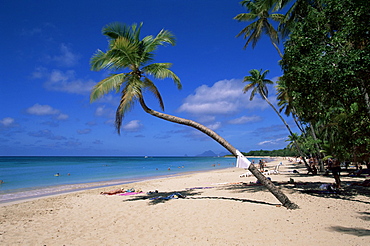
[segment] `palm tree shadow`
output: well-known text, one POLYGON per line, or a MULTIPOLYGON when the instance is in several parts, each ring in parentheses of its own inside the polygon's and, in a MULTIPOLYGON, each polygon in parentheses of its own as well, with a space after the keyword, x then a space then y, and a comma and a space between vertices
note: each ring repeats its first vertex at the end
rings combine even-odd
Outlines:
POLYGON ((369 229, 359 228, 353 228, 338 226, 333 226, 329 228, 333 231, 334 231, 346 234, 348 234, 360 237, 365 236, 370 236, 370 231, 369 229))
POLYGON ((237 198, 225 197, 188 197, 185 199, 205 199, 222 200, 227 200, 232 201, 245 202, 257 204, 267 205, 274 206, 276 207, 282 205, 280 204, 275 204, 261 201, 246 199, 237 198))
POLYGON ((180 199, 185 198, 189 196, 199 195, 201 194, 200 192, 196 192, 192 190, 183 190, 181 191, 161 192, 148 194, 142 195, 137 195, 129 199, 125 199, 124 202, 129 201, 148 200, 150 201, 148 205, 154 205, 167 202, 173 199, 180 199), (176 197, 170 198, 173 194, 178 194, 182 196, 183 197, 176 197))
POLYGON ((366 221, 370 221, 370 213, 368 212, 360 212, 358 213, 363 215, 359 217, 361 219, 366 221))
MULTIPOLYGON (((124 202, 128 201, 149 200, 149 205, 156 205, 162 203, 168 202, 173 199, 188 199, 199 200, 206 199, 221 200, 225 200, 241 202, 245 202, 257 204, 268 205, 276 207, 276 206, 280 206, 282 204, 275 204, 262 201, 247 199, 229 197, 213 196, 215 197, 209 196, 200 196, 204 193, 200 191, 190 190, 180 190, 182 191, 160 192, 152 194, 142 195, 137 195, 129 199, 124 200, 124 202), (182 196, 180 197, 170 198, 170 197, 175 194, 179 194, 182 196)), ((226 187, 227 190, 228 189, 232 189, 232 187, 226 187)), ((223 190, 225 187, 223 188, 218 188, 222 190, 223 190)), ((262 187, 257 187, 260 188, 262 187)))
POLYGON ((292 184, 280 183, 274 183, 279 187, 283 187, 287 189, 290 189, 293 193, 296 192, 302 193, 313 196, 327 198, 331 198, 343 200, 348 200, 368 204, 370 204, 370 202, 356 199, 357 195, 365 196, 370 198, 370 189, 367 187, 358 186, 354 185, 353 186, 354 182, 346 182, 347 184, 343 189, 339 190, 323 190, 319 188, 323 185, 328 185, 328 183, 322 182, 306 182, 302 183, 296 183, 292 184))

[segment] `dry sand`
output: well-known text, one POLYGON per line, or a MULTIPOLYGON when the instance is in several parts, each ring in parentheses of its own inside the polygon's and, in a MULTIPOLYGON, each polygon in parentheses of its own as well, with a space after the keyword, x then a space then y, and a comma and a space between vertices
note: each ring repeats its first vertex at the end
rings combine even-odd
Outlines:
POLYGON ((246 171, 244 169, 232 168, 161 179, 152 180, 125 185, 126 188, 139 188, 145 193, 129 196, 109 195, 100 195, 101 191, 111 190, 119 187, 100 188, 21 202, 14 204, 2 204, 0 208, 0 245, 160 245, 324 245, 370 245, 370 216, 369 187, 360 187, 348 186, 351 182, 364 180, 364 178, 342 178, 346 187, 340 194, 303 193, 302 190, 317 190, 321 184, 334 182, 332 177, 316 176, 306 176, 303 167, 281 159, 269 163, 269 169, 281 161, 285 164, 280 167, 280 174, 270 176, 273 181, 279 182, 278 187, 294 202, 301 207, 296 210, 288 210, 280 205, 278 200, 262 186, 248 186, 238 183, 256 181, 254 177, 238 177, 246 171), (150 200, 150 197, 170 195, 178 191, 187 198, 164 200, 160 199, 150 200), (145 192, 159 190, 159 194, 147 195, 145 192), (287 184, 291 177, 298 184, 287 184), (293 169, 299 170, 301 174, 292 174, 293 169))

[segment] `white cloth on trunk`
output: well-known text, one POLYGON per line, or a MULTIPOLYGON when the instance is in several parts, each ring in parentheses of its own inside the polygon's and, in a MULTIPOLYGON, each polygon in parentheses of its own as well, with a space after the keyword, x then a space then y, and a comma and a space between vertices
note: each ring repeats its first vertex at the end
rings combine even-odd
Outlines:
POLYGON ((237 156, 236 167, 240 168, 244 168, 248 169, 251 163, 240 151, 236 150, 237 156))

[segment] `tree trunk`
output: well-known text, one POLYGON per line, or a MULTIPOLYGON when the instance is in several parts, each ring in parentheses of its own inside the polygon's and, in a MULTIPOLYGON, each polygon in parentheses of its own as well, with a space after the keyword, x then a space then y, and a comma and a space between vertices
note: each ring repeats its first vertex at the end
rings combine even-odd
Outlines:
MULTIPOLYGON (((194 121, 174 116, 158 112, 147 107, 142 97, 138 99, 144 111, 152 115, 161 119, 179 124, 186 125, 194 128, 204 133, 216 141, 224 147, 237 158, 236 148, 231 145, 227 141, 212 130, 194 121)), ((296 204, 290 201, 288 197, 258 170, 255 166, 251 164, 248 169, 274 196, 281 202, 283 206, 289 209, 295 209, 300 208, 296 204)))
POLYGON ((272 42, 273 45, 278 52, 279 56, 282 58, 283 58, 283 54, 281 52, 279 48, 275 42, 272 42))
MULTIPOLYGON (((266 102, 269 104, 278 115, 285 125, 289 132, 291 136, 294 136, 292 131, 287 123, 278 111, 268 99, 264 93, 261 93, 266 102)), ((312 172, 312 168, 307 164, 305 156, 301 149, 297 143, 295 139, 293 139, 293 142, 300 155, 302 156, 304 163, 306 167, 309 172, 312 172)))
POLYGON ((369 96, 366 89, 365 84, 362 80, 362 85, 361 90, 363 91, 364 95, 365 103, 367 110, 368 115, 370 116, 370 101, 369 96))
POLYGON ((324 172, 324 164, 322 160, 323 156, 322 157, 322 153, 320 153, 320 148, 317 142, 317 139, 315 131, 311 123, 310 124, 311 133, 315 142, 315 147, 316 147, 319 159, 320 168, 320 172, 324 172))

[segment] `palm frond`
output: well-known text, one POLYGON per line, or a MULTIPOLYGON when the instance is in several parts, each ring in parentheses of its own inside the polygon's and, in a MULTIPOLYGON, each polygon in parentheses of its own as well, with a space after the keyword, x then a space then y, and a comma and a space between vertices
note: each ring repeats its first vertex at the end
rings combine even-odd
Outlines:
POLYGON ((242 13, 240 14, 239 14, 232 19, 234 19, 240 22, 243 21, 251 21, 257 18, 259 16, 253 13, 242 13))
POLYGON ((116 67, 120 68, 124 68, 128 67, 133 64, 137 64, 138 66, 139 58, 140 58, 138 54, 139 48, 139 46, 137 42, 132 42, 128 39, 124 37, 119 37, 115 40, 114 45, 108 53, 110 58, 115 61, 115 63, 116 67))
MULTIPOLYGON (((247 85, 243 88, 243 93, 245 93, 251 89, 255 86, 254 83, 251 83, 247 85)), ((247 81, 251 81, 249 80, 244 80, 247 81)))
POLYGON ((97 50, 90 60, 91 70, 94 71, 99 71, 102 69, 108 68, 113 64, 108 60, 106 59, 106 55, 103 51, 99 50, 97 50))
POLYGON ((128 113, 133 107, 136 102, 142 95, 141 86, 140 87, 141 82, 140 80, 140 83, 135 83, 135 81, 131 80, 131 81, 127 83, 125 87, 122 91, 122 94, 121 99, 116 111, 116 116, 115 125, 118 132, 119 134, 122 123, 123 119, 126 113, 128 113))
POLYGON ((274 42, 279 43, 279 37, 278 33, 272 25, 267 21, 266 21, 263 28, 265 32, 270 38, 272 42, 274 42))
POLYGON ((250 101, 252 101, 254 97, 257 93, 257 89, 259 88, 255 87, 251 92, 250 99, 250 101))
POLYGON ((107 36, 111 39, 116 39, 119 37, 124 37, 132 42, 139 39, 141 29, 143 22, 138 25, 135 23, 130 26, 118 22, 114 22, 114 23, 109 24, 103 28, 102 33, 107 36))
POLYGON ((145 52, 148 53, 155 51, 158 47, 159 46, 163 46, 167 44, 174 45, 176 44, 175 38, 173 34, 171 32, 162 29, 157 35, 156 37, 148 36, 146 37, 142 40, 145 44, 145 52))
POLYGON ((164 103, 158 89, 150 79, 146 78, 144 79, 145 89, 146 89, 150 91, 155 97, 158 101, 161 109, 164 111, 164 103))
POLYGON ((123 82, 127 79, 127 74, 122 73, 120 74, 113 74, 96 84, 93 88, 90 95, 90 102, 92 102, 98 99, 109 92, 114 90, 118 91, 123 82))
POLYGON ((172 71, 169 68, 173 65, 170 63, 153 63, 143 68, 143 70, 144 72, 153 76, 156 78, 161 79, 169 78, 172 79, 177 86, 178 89, 181 89, 182 87, 179 77, 172 71))

